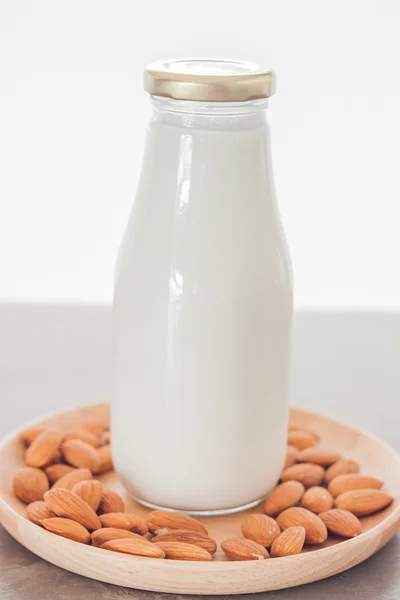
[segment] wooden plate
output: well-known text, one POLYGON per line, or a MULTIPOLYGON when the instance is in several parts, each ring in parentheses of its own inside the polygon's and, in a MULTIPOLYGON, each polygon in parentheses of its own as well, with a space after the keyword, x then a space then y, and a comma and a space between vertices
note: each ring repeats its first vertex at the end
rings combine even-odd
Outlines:
MULTIPOLYGON (((124 555, 77 543, 55 535, 31 523, 24 517, 25 507, 12 493, 12 479, 15 472, 23 463, 23 450, 17 430, 0 444, 0 521, 10 534, 28 549, 48 561, 72 572, 102 581, 129 587, 168 593, 215 594, 238 594, 282 589, 319 580, 341 572, 365 560, 388 542, 400 525, 400 457, 388 446, 376 438, 330 418, 298 409, 292 409, 291 420, 294 424, 311 428, 321 436, 324 446, 334 448, 360 463, 362 472, 384 479, 387 489, 397 500, 387 509, 362 521, 363 533, 356 538, 338 543, 340 539, 331 539, 323 545, 309 549, 296 556, 268 560, 235 562, 227 561, 220 549, 212 563, 163 560, 124 555)), ((55 414, 25 425, 48 425, 68 428, 81 419, 109 410, 106 404, 87 406, 55 414)), ((229 537, 241 535, 240 524, 245 512, 229 516, 203 518, 211 536, 219 543, 229 537)), ((129 498, 113 472, 100 477, 105 486, 114 489, 124 496, 127 510, 143 517, 148 511, 129 498)), ((262 512, 260 506, 247 512, 262 512)))

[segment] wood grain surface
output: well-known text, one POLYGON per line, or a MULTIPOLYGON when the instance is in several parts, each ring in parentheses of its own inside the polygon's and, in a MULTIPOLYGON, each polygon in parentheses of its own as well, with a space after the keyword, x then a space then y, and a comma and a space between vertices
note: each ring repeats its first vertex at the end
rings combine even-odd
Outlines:
MULTIPOLYGON (((199 563, 143 558, 119 554, 73 542, 55 535, 29 522, 25 517, 25 505, 13 496, 11 484, 14 472, 23 464, 23 450, 17 430, 0 444, 0 521, 13 537, 31 551, 48 561, 70 571, 98 580, 133 588, 173 593, 210 594, 238 594, 281 589, 322 579, 350 568, 366 559, 388 542, 400 525, 400 457, 389 447, 376 438, 330 418, 298 409, 292 409, 291 420, 294 424, 311 428, 322 437, 324 446, 334 448, 347 457, 357 459, 363 472, 385 480, 385 487, 397 500, 383 512, 362 520, 363 532, 359 537, 342 542, 333 538, 320 546, 306 549, 301 555, 263 561, 229 562, 219 548, 213 563, 199 563)), ((261 512, 261 507, 246 512, 228 516, 203 518, 210 535, 219 543, 228 537, 240 535, 240 524, 244 515, 250 512, 261 512)), ((80 420, 100 411, 108 412, 108 405, 90 405, 38 419, 33 423, 68 428, 80 420)), ((101 476, 104 486, 114 489, 124 496, 127 510, 143 517, 149 511, 129 498, 115 474, 110 473, 101 476)))

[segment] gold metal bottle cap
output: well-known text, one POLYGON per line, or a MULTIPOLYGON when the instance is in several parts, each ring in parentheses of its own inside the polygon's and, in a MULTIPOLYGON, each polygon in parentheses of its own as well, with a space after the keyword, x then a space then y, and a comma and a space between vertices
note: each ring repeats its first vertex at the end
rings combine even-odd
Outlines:
POLYGON ((154 62, 147 66, 144 73, 144 89, 152 95, 161 96, 182 100, 212 102, 240 102, 263 98, 267 98, 275 92, 275 76, 272 70, 264 70, 254 63, 230 60, 216 59, 179 59, 154 62))

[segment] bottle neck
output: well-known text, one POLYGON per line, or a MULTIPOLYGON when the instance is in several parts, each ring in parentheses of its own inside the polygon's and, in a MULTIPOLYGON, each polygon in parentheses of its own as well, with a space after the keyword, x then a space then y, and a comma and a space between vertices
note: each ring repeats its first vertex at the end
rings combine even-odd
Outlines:
POLYGON ((192 128, 234 130, 251 129, 265 125, 265 114, 268 103, 267 99, 256 100, 244 102, 201 102, 177 100, 169 98, 156 96, 149 96, 153 109, 153 121, 174 126, 192 128))

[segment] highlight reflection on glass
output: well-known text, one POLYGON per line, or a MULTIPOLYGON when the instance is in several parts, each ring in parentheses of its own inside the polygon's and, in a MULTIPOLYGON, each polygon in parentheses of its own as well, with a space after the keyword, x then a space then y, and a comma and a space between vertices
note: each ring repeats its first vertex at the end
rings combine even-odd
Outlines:
MULTIPOLYGON (((180 136, 178 155, 177 184, 176 189, 175 217, 177 221, 184 216, 189 200, 191 178, 192 160, 192 136, 189 134, 184 134, 180 136)), ((168 354, 168 364, 172 366, 175 339, 178 328, 181 309, 181 298, 183 291, 183 274, 178 272, 175 268, 171 268, 170 272, 169 289, 168 322, 167 352, 168 354)))
POLYGON ((182 135, 180 139, 177 178, 177 198, 179 207, 178 210, 178 215, 182 215, 187 204, 188 206, 190 189, 190 177, 192 166, 192 135, 182 135))
POLYGON ((168 322, 167 343, 167 359, 169 375, 171 377, 174 364, 174 348, 176 335, 179 325, 179 321, 181 309, 181 299, 183 291, 183 275, 175 270, 171 269, 170 273, 169 286, 168 322))

